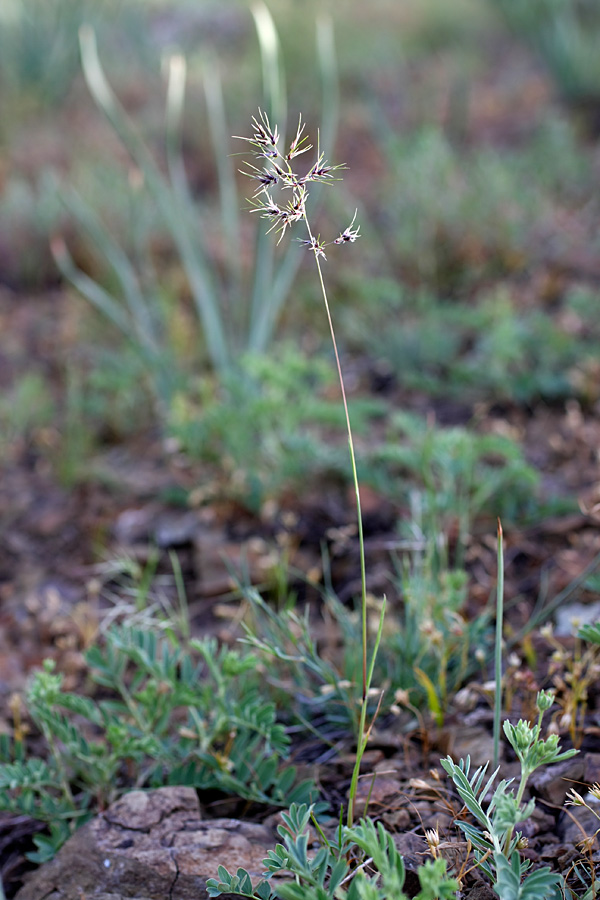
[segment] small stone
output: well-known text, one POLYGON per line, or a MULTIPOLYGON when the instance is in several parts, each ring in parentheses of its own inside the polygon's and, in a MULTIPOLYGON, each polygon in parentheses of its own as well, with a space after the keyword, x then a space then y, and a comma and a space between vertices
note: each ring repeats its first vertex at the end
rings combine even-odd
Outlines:
POLYGON ((583 781, 589 785, 600 783, 600 753, 586 753, 584 757, 584 770, 583 781))
POLYGON ((185 787, 167 787, 152 791, 133 791, 123 797, 102 814, 88 822, 69 839, 54 859, 33 872, 17 896, 19 900, 80 900, 84 895, 87 900, 165 900, 196 900, 205 895, 207 879, 215 876, 220 863, 234 872, 240 865, 258 877, 263 871, 263 860, 276 841, 273 830, 263 825, 230 819, 202 820, 195 789, 185 787))
POLYGON ((383 812, 381 819, 386 828, 396 831, 400 831, 408 829, 411 823, 411 817, 410 813, 407 809, 401 808, 383 812))
POLYGON ((581 782, 584 772, 584 761, 579 755, 570 759, 538 769, 532 774, 529 784, 532 791, 550 804, 559 807, 563 805, 568 791, 576 784, 581 782))
MULTIPOLYGON (((597 817, 591 810, 584 807, 573 806, 569 806, 568 813, 564 811, 560 814, 557 826, 557 834, 564 843, 570 845, 575 845, 589 837, 594 836, 598 829, 599 821, 597 817)), ((596 838, 595 845, 597 849, 597 839, 596 838)))
POLYGON ((493 736, 488 727, 484 727, 480 725, 473 725, 454 730, 450 744, 449 752, 455 760, 464 759, 469 756, 471 760, 471 767, 474 769, 487 763, 493 758, 494 752, 493 736))
POLYGON ((153 791, 131 791, 111 805, 105 814, 106 820, 114 825, 147 832, 164 818, 181 809, 198 814, 198 800, 195 792, 192 788, 180 787, 176 789, 168 788, 160 788, 153 791))
POLYGON ((356 817, 361 817, 367 813, 375 815, 383 811, 400 805, 402 786, 397 779, 385 777, 374 773, 373 777, 365 777, 360 779, 357 790, 354 811, 356 817))
POLYGON ((465 900, 497 900, 497 894, 490 886, 479 880, 469 891, 464 893, 465 900))

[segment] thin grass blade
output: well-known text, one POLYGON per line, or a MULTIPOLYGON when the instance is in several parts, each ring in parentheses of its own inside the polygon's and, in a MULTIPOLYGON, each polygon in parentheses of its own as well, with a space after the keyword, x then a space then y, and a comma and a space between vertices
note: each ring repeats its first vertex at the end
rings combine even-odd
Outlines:
POLYGON ((227 272, 227 282, 224 286, 225 296, 222 303, 228 302, 227 320, 233 325, 238 320, 237 332, 229 335, 234 354, 244 349, 240 344, 240 336, 243 332, 244 312, 243 305, 240 301, 242 278, 240 246, 240 207, 236 184, 236 176, 230 151, 229 132, 226 122, 222 85, 215 59, 205 65, 203 71, 203 81, 208 114, 209 127, 216 163, 223 232, 226 249, 227 272))
POLYGON ((80 43, 83 69, 88 87, 97 104, 108 119, 119 137, 144 174, 145 181, 157 204, 176 245, 187 274, 194 300, 204 331, 207 350, 215 367, 220 370, 228 369, 230 360, 219 304, 219 296, 214 286, 214 278, 199 242, 193 240, 194 231, 188 213, 173 199, 173 191, 160 172, 143 140, 121 106, 109 85, 99 59, 94 31, 88 27, 80 29, 80 43))

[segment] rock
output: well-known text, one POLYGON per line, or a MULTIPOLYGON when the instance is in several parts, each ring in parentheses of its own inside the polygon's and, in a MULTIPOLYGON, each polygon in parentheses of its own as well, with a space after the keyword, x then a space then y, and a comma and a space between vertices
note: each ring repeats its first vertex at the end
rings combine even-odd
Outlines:
POLYGON ((258 879, 264 869, 263 860, 275 841, 273 831, 266 826, 230 819, 202 820, 195 789, 185 787, 167 787, 148 792, 134 791, 121 798, 104 813, 87 823, 70 838, 53 861, 35 871, 17 895, 18 900, 75 900, 120 900, 127 897, 143 900, 199 900, 206 896, 206 879, 216 876, 217 866, 221 864, 234 871, 241 865, 258 879))
POLYGON ((448 751, 455 760, 464 759, 468 756, 470 757, 472 770, 489 762, 493 757, 494 750, 493 737, 489 727, 476 724, 468 726, 452 729, 450 744, 448 751))
POLYGON ((582 625, 597 623, 600 617, 600 603, 595 603, 585 604, 574 602, 557 610, 555 618, 556 622, 554 631, 557 637, 569 637, 575 634, 582 625))
POLYGON ((497 900, 497 894, 490 886, 481 881, 477 881, 471 888, 464 892, 465 900, 497 900))
POLYGON ((386 777, 374 772, 373 775, 359 780, 356 796, 354 810, 355 816, 359 818, 367 814, 378 815, 383 811, 398 807, 401 799, 402 785, 397 779, 386 777))
POLYGON ((594 838, 594 844, 596 850, 598 846, 597 839, 594 837, 598 829, 598 818, 593 811, 584 807, 570 806, 561 813, 559 817, 556 831, 562 842, 567 845, 576 845, 588 838, 594 838))
POLYGON ((114 534, 119 544, 129 548, 139 544, 154 543, 161 549, 180 547, 192 544, 199 526, 198 516, 194 511, 166 509, 157 503, 153 502, 139 508, 129 508, 120 513, 114 525, 114 534))
POLYGON ((420 891, 420 884, 417 873, 420 866, 423 862, 428 850, 427 844, 424 837, 410 832, 399 834, 393 834, 394 843, 403 858, 405 869, 405 876, 404 893, 409 897, 414 897, 420 891))
POLYGON ((532 774, 529 782, 531 791, 553 806, 559 807, 563 805, 568 791, 575 785, 580 784, 584 773, 584 761, 580 756, 576 756, 571 759, 565 760, 556 764, 540 768, 532 774))
POLYGON ((589 785, 600 783, 600 753, 586 753, 584 757, 584 770, 583 781, 589 785))

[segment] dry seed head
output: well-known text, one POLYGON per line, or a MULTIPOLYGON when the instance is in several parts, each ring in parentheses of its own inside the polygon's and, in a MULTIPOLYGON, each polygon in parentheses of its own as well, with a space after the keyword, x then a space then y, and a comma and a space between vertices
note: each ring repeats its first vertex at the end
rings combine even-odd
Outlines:
POLYGON ((596 840, 596 835, 587 836, 581 841, 577 843, 577 847, 581 848, 582 853, 588 854, 593 851, 596 840))
POLYGON ((568 730, 571 725, 573 718, 571 711, 567 711, 560 717, 559 724, 560 729, 564 730, 568 730))
POLYGON ((271 128, 267 114, 259 109, 259 117, 252 116, 252 122, 254 129, 254 133, 252 138, 241 138, 247 140, 257 148, 257 154, 268 158, 276 158, 279 154, 278 146, 279 138, 279 134, 277 126, 271 128))
POLYGON ((299 243, 303 245, 307 246, 314 251, 316 257, 320 256, 324 259, 327 259, 325 252, 326 244, 321 241, 320 237, 314 237, 314 236, 309 239, 298 239, 299 243))
POLYGON ((359 232, 360 230, 360 225, 355 229, 352 228, 357 214, 357 209, 349 226, 335 239, 334 244, 340 244, 349 242, 354 243, 360 236, 359 232))
POLYGON ((572 789, 567 793, 565 802, 567 806, 568 805, 585 806, 585 802, 582 796, 574 789, 572 789))
POLYGON ((313 251, 315 258, 321 257, 326 260, 325 248, 333 244, 354 243, 359 236, 360 227, 353 228, 357 210, 350 224, 335 240, 329 242, 313 237, 306 212, 306 200, 308 196, 305 185, 310 182, 327 182, 333 178, 333 172, 346 166, 342 165, 329 166, 318 146, 316 160, 305 175, 301 176, 294 172, 290 164, 294 158, 311 149, 313 145, 308 142, 308 136, 304 134, 305 127, 300 115, 295 136, 285 156, 278 149, 279 135, 277 126, 272 128, 266 113, 259 109, 258 116, 252 116, 253 137, 237 136, 251 145, 253 155, 267 160, 267 165, 262 168, 249 164, 249 171, 239 170, 244 174, 258 181, 259 185, 251 202, 251 212, 259 212, 261 216, 274 222, 269 230, 277 229, 280 242, 288 227, 301 219, 305 220, 310 237, 300 242, 313 251), (276 203, 269 190, 277 185, 284 189, 292 188, 294 198, 283 208, 276 203))
POLYGON ((439 833, 437 829, 430 830, 425 830, 425 837, 431 853, 435 859, 439 854, 440 837, 439 833))
POLYGON ((305 125, 302 121, 300 113, 296 136, 291 143, 286 158, 289 162, 290 161, 297 156, 312 149, 312 144, 304 145, 308 139, 308 137, 303 135, 305 125))
POLYGON ((394 698, 396 703, 402 706, 410 706, 410 698, 409 691, 405 689, 398 689, 395 691, 394 698))
POLYGON ((248 163, 247 164, 252 171, 238 170, 243 174, 258 181, 260 186, 256 189, 255 197, 270 187, 275 186, 278 182, 278 177, 276 172, 264 167, 260 169, 248 163))

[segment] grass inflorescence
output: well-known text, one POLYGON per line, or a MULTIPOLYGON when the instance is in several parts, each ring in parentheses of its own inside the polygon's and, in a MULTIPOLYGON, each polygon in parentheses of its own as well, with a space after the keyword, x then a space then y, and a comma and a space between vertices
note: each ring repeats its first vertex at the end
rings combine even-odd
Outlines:
POLYGON ((325 249, 330 246, 355 242, 359 236, 359 227, 354 227, 356 211, 350 224, 334 240, 326 241, 313 233, 307 211, 308 185, 330 181, 334 177, 333 173, 343 168, 342 164, 333 166, 327 163, 322 152, 317 149, 317 157, 306 173, 300 175, 291 165, 293 160, 312 149, 300 116, 295 136, 285 152, 280 149, 280 139, 277 126, 272 127, 265 112, 260 109, 258 115, 252 118, 254 132, 251 138, 242 138, 250 143, 253 155, 262 161, 262 170, 253 165, 244 173, 259 182, 252 201, 252 210, 273 222, 270 229, 279 232, 279 241, 294 224, 302 222, 305 226, 309 237, 299 239, 313 253, 333 347, 346 421, 348 442, 356 502, 361 575, 362 684, 361 709, 357 754, 349 796, 347 822, 352 826, 354 801, 356 796, 361 760, 367 745, 370 730, 366 723, 368 695, 383 627, 386 601, 382 604, 379 627, 370 663, 368 658, 367 599, 366 569, 362 512, 355 451, 345 386, 334 326, 320 259, 326 260, 325 249), (291 198, 279 203, 273 198, 272 189, 277 186, 291 193, 291 198))

